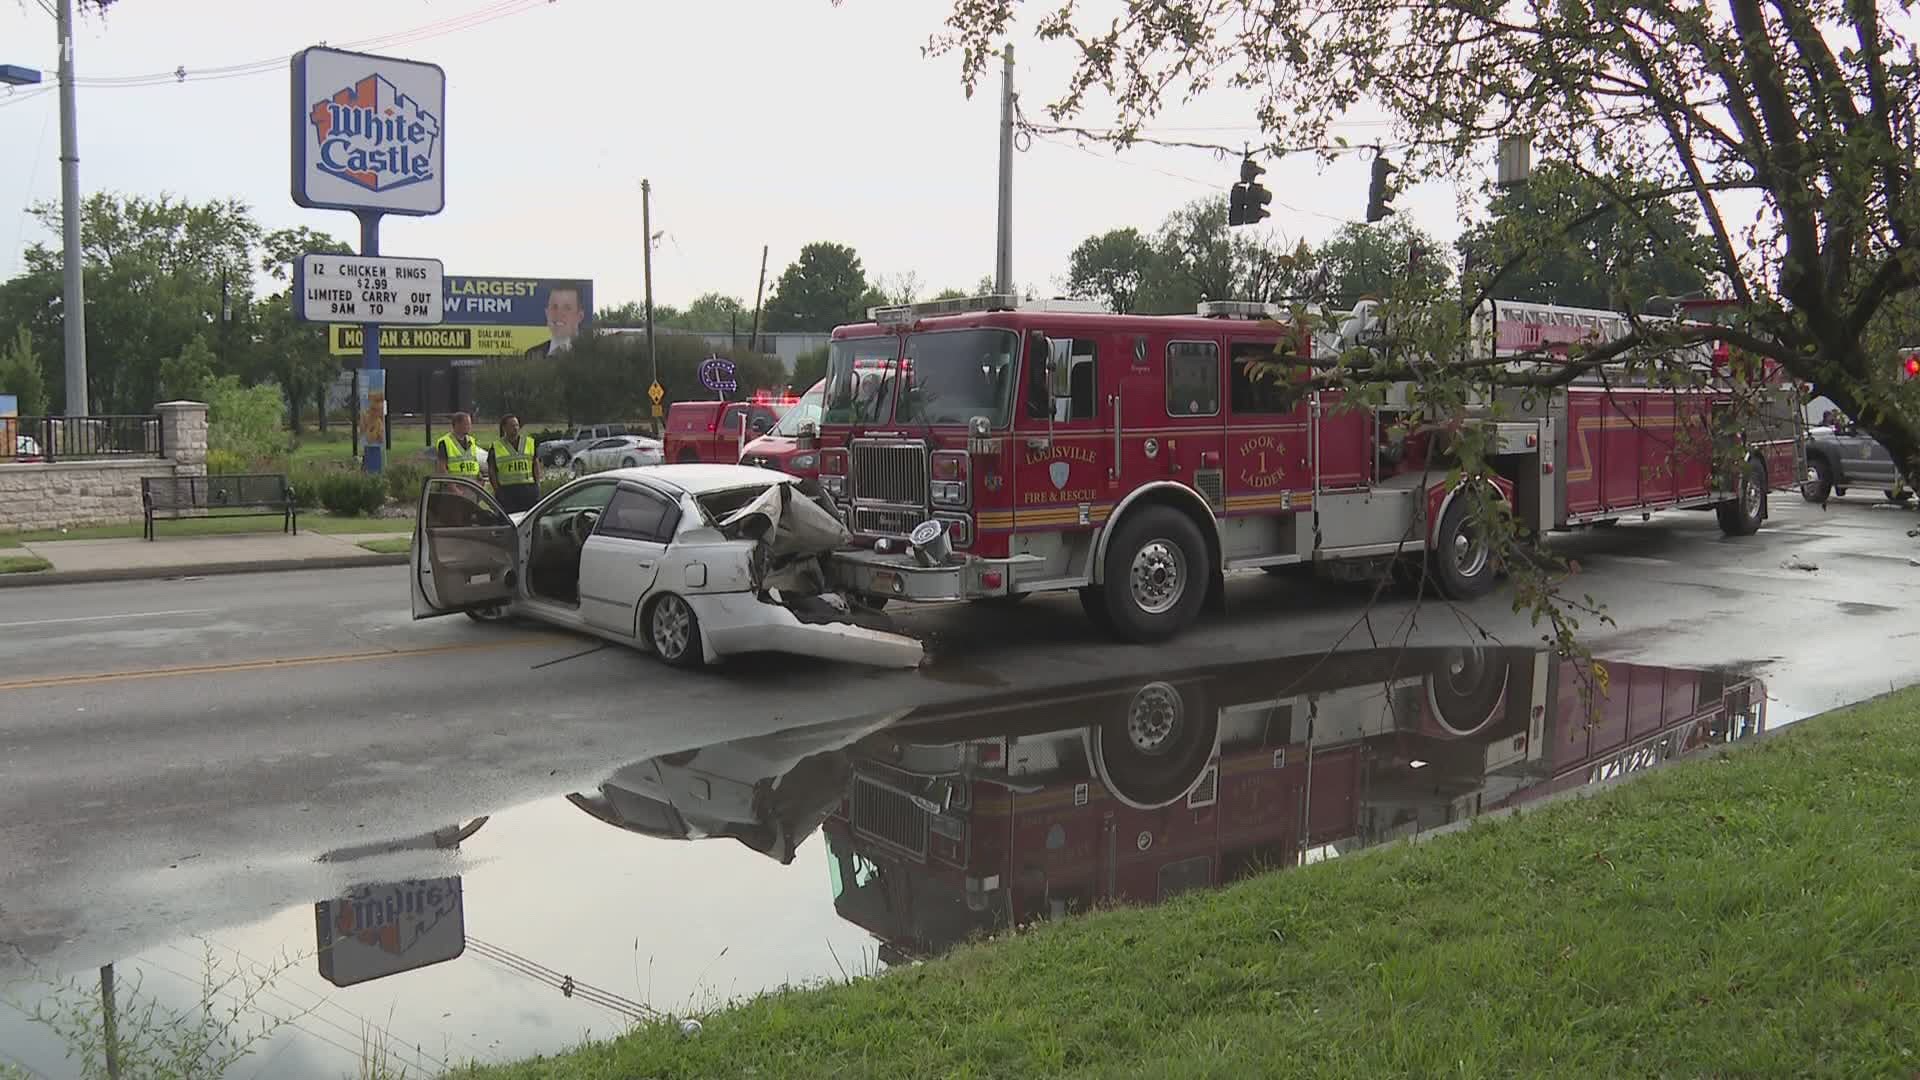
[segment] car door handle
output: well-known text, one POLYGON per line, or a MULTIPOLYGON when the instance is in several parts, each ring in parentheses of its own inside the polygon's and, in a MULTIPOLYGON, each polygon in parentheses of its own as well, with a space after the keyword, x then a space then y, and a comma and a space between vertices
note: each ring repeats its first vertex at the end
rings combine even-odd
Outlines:
POLYGON ((640 560, 637 565, 640 569, 652 569, 655 565, 652 560, 640 560))

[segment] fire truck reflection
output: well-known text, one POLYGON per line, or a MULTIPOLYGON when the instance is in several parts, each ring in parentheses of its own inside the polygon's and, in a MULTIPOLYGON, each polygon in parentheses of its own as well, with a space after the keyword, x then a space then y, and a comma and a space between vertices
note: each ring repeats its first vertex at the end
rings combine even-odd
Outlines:
POLYGON ((1527 649, 1387 651, 1233 667, 952 711, 940 719, 929 708, 856 744, 848 797, 825 822, 837 913, 881 939, 883 960, 936 953, 975 933, 1071 914, 1107 902, 1154 903, 1188 889, 1220 885, 1261 870, 1297 866, 1649 766, 1698 747, 1750 736, 1764 729, 1765 689, 1751 677, 1611 663, 1603 686, 1581 665, 1527 649))

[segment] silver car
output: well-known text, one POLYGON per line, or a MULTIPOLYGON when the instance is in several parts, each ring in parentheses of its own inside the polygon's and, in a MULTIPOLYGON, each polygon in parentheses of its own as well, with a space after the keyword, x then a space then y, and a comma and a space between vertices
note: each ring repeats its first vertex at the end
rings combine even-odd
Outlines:
POLYGON ((662 445, 659 440, 639 435, 616 435, 593 442, 572 457, 569 466, 575 477, 617 468, 631 468, 660 464, 662 460, 662 445))
POLYGON ((431 477, 424 485, 410 556, 411 608, 415 619, 464 612, 481 622, 520 616, 651 651, 670 664, 691 667, 741 653, 775 651, 891 667, 916 667, 925 655, 918 640, 872 627, 873 616, 827 588, 820 557, 848 542, 846 528, 830 511, 797 488, 797 478, 769 470, 735 465, 691 464, 619 469, 576 479, 547 496, 529 512, 509 516, 478 484, 452 477, 431 477))

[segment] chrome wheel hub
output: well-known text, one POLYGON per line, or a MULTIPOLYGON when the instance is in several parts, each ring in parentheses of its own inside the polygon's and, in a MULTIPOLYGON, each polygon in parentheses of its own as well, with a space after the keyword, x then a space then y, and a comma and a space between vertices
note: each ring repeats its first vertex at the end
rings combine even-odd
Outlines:
POLYGON ((664 657, 675 660, 686 652, 690 642, 691 630, 690 614, 684 602, 676 597, 670 596, 661 600, 655 607, 651 622, 652 637, 655 648, 664 657))
POLYGON ((1143 754, 1153 755, 1164 751, 1177 737, 1184 724, 1184 699, 1176 688, 1164 682, 1156 682, 1143 687, 1136 693, 1128 711, 1127 734, 1132 747, 1143 754))
POLYGON ((1140 610, 1148 614, 1162 614, 1176 607, 1184 594, 1187 576, 1183 556, 1178 546, 1167 540, 1154 540, 1142 546, 1133 558, 1129 573, 1131 597, 1140 610))

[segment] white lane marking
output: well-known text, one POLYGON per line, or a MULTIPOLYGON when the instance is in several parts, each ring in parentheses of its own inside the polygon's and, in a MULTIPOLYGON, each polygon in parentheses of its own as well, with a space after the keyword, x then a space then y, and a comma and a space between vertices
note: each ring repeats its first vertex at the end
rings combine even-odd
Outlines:
POLYGON ((176 609, 163 611, 120 613, 95 616, 63 618, 0 623, 0 629, 4 629, 120 619, 158 617, 178 615, 191 615, 215 613, 220 609, 176 609))

